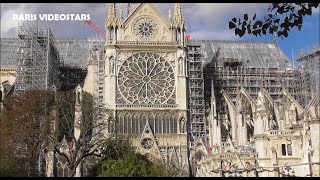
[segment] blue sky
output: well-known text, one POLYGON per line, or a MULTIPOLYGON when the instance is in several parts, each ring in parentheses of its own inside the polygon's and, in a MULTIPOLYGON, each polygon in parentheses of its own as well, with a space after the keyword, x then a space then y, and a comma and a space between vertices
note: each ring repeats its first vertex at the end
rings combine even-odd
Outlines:
MULTIPOLYGON (((183 3, 183 12, 187 27, 187 33, 191 34, 191 39, 221 40, 237 40, 272 41, 274 36, 270 35, 260 37, 250 36, 245 36, 241 38, 235 36, 233 30, 229 30, 228 25, 229 20, 235 17, 242 17, 246 12, 250 15, 257 13, 258 17, 265 14, 269 5, 268 3, 183 3)), ((107 14, 107 3, 91 3, 87 4, 83 3, 67 3, 63 4, 59 3, 29 3, 25 4, 21 3, 17 4, 12 3, 6 4, 1 3, 1 37, 17 37, 17 26, 20 21, 12 21, 12 14, 22 14, 61 13, 65 14, 72 13, 77 13, 90 14, 91 19, 100 29, 104 30, 104 24, 107 14)), ((293 29, 289 34, 288 38, 283 39, 278 38, 278 45, 291 60, 292 54, 292 49, 294 57, 299 50, 319 45, 320 34, 319 25, 320 19, 319 6, 311 17, 307 15, 304 20, 302 30, 293 29)), ((71 21, 60 22, 39 22, 39 25, 50 26, 56 38, 89 38, 97 35, 89 26, 82 22, 77 21, 69 22, 71 21)), ((173 10, 174 3, 157 3, 156 5, 165 16, 168 16, 168 9, 173 10)), ((116 7, 126 10, 126 3, 118 3, 116 7)))
MULTIPOLYGON (((320 45, 320 28, 319 30, 320 24, 319 25, 320 19, 320 15, 319 13, 315 13, 311 16, 307 16, 305 17, 303 25, 301 31, 300 31, 296 28, 292 29, 289 33, 288 37, 286 38, 277 38, 278 44, 281 49, 288 57, 288 58, 292 59, 292 53, 294 57, 295 57, 299 51, 304 50, 306 50, 314 47, 315 46, 320 45)), ((261 37, 250 36, 252 37, 245 36, 244 39, 253 40, 271 40, 274 38, 270 35, 261 37)))

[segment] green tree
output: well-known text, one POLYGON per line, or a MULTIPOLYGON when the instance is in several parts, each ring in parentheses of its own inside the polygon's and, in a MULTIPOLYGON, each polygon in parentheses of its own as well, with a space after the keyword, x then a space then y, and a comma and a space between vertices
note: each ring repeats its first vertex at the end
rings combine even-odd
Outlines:
MULTIPOLYGON (((7 120, 7 119, 4 114, 0 114, 0 140, 0 177, 6 176, 8 177, 14 175, 12 174, 17 174, 17 172, 15 172, 15 168, 16 160, 13 153, 13 149, 12 144, 10 140, 10 138, 12 135, 13 129, 12 122, 7 120)), ((4 111, 6 111, 5 108, 4 111)))
POLYGON ((92 176, 105 177, 166 177, 175 176, 176 174, 166 169, 166 167, 160 162, 152 162, 145 156, 135 152, 133 147, 132 147, 128 138, 118 138, 117 139, 109 138, 108 142, 104 152, 104 156, 96 166, 92 170, 92 176))
POLYGON ((78 166, 87 156, 100 156, 99 149, 104 142, 103 139, 93 138, 100 135, 99 132, 93 133, 94 127, 101 131, 106 127, 105 123, 92 123, 96 117, 98 112, 93 106, 93 98, 91 94, 84 92, 82 98, 80 111, 82 111, 79 124, 80 131, 80 135, 77 140, 74 135, 75 123, 75 104, 76 100, 74 91, 66 92, 57 92, 49 90, 30 90, 19 96, 17 95, 7 99, 4 103, 4 108, 1 120, 0 143, 0 176, 42 176, 42 170, 39 174, 38 163, 44 156, 45 150, 52 149, 67 161, 71 170, 70 176, 74 176, 78 166), (73 145, 72 152, 60 150, 62 137, 67 137, 68 144, 73 139, 73 145))
POLYGON ((246 34, 250 35, 261 36, 261 34, 266 35, 267 33, 271 34, 275 34, 279 37, 283 38, 288 36, 288 33, 291 29, 296 27, 301 30, 304 17, 307 15, 311 16, 312 14, 313 8, 318 8, 320 3, 271 3, 263 20, 258 19, 255 13, 249 21, 249 14, 243 14, 243 19, 234 17, 229 23, 229 29, 234 29, 236 35, 240 37, 246 34))
POLYGON ((1 160, 0 173, 6 176, 34 176, 38 175, 38 169, 37 164, 41 150, 48 142, 49 125, 51 120, 49 114, 52 110, 52 107, 54 103, 54 95, 52 91, 38 90, 31 90, 33 91, 28 91, 24 94, 19 96, 17 95, 5 100, 3 112, 0 125, 1 130, 0 145, 1 160))
POLYGON ((59 112, 58 119, 59 124, 58 131, 54 135, 50 137, 53 143, 54 149, 56 153, 57 153, 67 161, 71 172, 68 176, 75 176, 77 167, 79 166, 82 161, 91 156, 100 157, 101 153, 100 148, 106 144, 105 139, 99 138, 102 132, 107 128, 107 124, 102 121, 96 121, 98 118, 98 108, 94 107, 93 101, 93 97, 89 92, 84 92, 82 96, 81 107, 80 111, 82 112, 79 121, 75 120, 75 115, 76 109, 75 105, 77 100, 76 95, 74 91, 68 92, 60 92, 57 98, 59 112), (62 138, 65 137, 68 143, 72 143, 72 147, 71 151, 66 151, 65 149, 61 148, 62 144, 62 138), (75 136, 75 126, 77 126, 77 131, 80 132, 79 138, 75 136))
POLYGON ((110 159, 107 160, 102 162, 101 171, 98 176, 101 177, 155 177, 168 176, 168 172, 167 174, 165 167, 158 165, 154 164, 148 160, 145 156, 132 152, 124 155, 125 156, 121 159, 116 160, 110 159))

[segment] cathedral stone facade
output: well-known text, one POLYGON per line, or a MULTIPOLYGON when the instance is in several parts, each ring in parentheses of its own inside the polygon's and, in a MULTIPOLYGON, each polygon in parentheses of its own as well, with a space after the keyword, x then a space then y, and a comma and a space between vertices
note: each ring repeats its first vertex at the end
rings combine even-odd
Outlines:
POLYGON ((141 4, 131 11, 128 12, 128 16, 123 19, 117 16, 115 5, 111 4, 109 7, 109 11, 106 23, 106 35, 107 33, 105 58, 103 96, 103 103, 105 108, 109 110, 112 121, 107 133, 115 133, 119 135, 131 135, 134 145, 140 153, 145 154, 153 160, 159 160, 164 163, 172 165, 186 172, 188 171, 187 146, 187 132, 186 128, 187 112, 187 83, 186 60, 185 29, 180 4, 176 5, 172 19, 164 18, 154 6, 150 4, 141 4))
MULTIPOLYGON (((76 62, 87 64, 85 80, 75 87, 77 101, 75 105, 75 138, 79 138, 79 121, 81 117, 81 99, 83 92, 91 93, 94 98, 94 105, 102 110, 95 122, 101 122, 107 126, 96 130, 101 133, 100 138, 115 136, 130 138, 137 152, 145 155, 154 162, 162 163, 178 172, 179 176, 231 177, 292 176, 320 176, 320 94, 319 89, 310 89, 310 75, 301 68, 294 68, 275 42, 220 41, 210 40, 191 40, 185 38, 186 27, 180 3, 174 4, 173 11, 164 16, 153 4, 143 3, 129 3, 125 18, 122 11, 117 9, 115 3, 109 3, 108 8, 108 15, 105 23, 106 39, 92 47, 92 42, 56 41, 59 51, 67 53, 68 47, 79 57, 76 62)), ((54 157, 54 151, 46 153, 46 176, 65 176, 69 175, 67 162, 54 157)), ((14 89, 14 75, 10 71, 15 71, 14 68, 0 67, 2 79, 0 89, 3 94, 1 100, 14 89)), ((77 169, 76 176, 85 176, 87 161, 83 161, 77 169)), ((10 59, 17 59, 15 51, 1 57, 16 66, 10 59)), ((68 143, 64 138, 64 149, 68 151, 68 143)))

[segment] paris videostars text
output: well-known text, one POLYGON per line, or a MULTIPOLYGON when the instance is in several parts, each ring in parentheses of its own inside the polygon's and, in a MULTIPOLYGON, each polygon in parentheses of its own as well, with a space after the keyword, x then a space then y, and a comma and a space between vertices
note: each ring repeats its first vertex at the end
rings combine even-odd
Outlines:
POLYGON ((90 14, 13 14, 13 20, 16 21, 34 21, 38 20, 45 21, 81 21, 90 20, 90 14))

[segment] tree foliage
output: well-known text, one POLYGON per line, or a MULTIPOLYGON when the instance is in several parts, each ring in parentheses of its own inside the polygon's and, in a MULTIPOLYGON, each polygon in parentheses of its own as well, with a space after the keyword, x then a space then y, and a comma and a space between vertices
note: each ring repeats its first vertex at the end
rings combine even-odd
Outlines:
POLYGON ((148 160, 145 156, 131 152, 124 155, 125 156, 121 159, 116 160, 110 159, 102 162, 101 171, 98 176, 101 177, 157 177, 166 176, 167 174, 165 169, 166 168, 157 164, 154 164, 148 160))
POLYGON ((261 36, 261 34, 266 35, 267 33, 271 34, 275 34, 279 37, 283 38, 284 37, 288 37, 288 33, 292 28, 296 27, 301 30, 304 17, 307 15, 311 16, 313 8, 318 8, 320 3, 271 3, 267 11, 267 13, 262 20, 258 20, 256 14, 253 15, 252 19, 249 20, 248 14, 244 14, 243 18, 239 18, 233 17, 229 23, 229 29, 234 29, 236 35, 240 37, 246 34, 258 36, 261 36))
POLYGON ((6 176, 8 177, 13 175, 11 174, 15 174, 19 176, 19 171, 16 171, 15 166, 16 162, 16 158, 14 156, 13 150, 13 146, 12 142, 9 137, 11 137, 11 133, 13 132, 13 127, 12 122, 8 121, 4 114, 0 115, 1 119, 0 120, 0 129, 1 127, 0 134, 0 177, 6 176))
POLYGON ((73 124, 75 116, 75 100, 76 102, 75 93, 72 91, 68 91, 66 92, 61 92, 57 93, 56 99, 57 103, 57 109, 58 111, 57 116, 58 116, 57 125, 58 132, 56 132, 57 138, 55 141, 59 142, 62 141, 63 137, 65 136, 67 137, 72 136, 73 130, 73 124))
POLYGON ((96 121, 98 113, 93 104, 93 98, 91 94, 84 92, 80 104, 74 91, 66 92, 58 92, 47 90, 31 90, 20 96, 16 96, 6 99, 4 111, 2 112, 0 138, 0 176, 44 176, 43 172, 39 171, 38 166, 45 153, 49 151, 55 151, 59 156, 67 162, 70 172, 69 176, 74 176, 79 165, 86 158, 90 156, 103 157, 93 171, 95 176, 172 176, 176 174, 168 170, 162 164, 149 161, 145 155, 137 154, 129 141, 129 137, 122 137, 118 136, 107 139, 101 139, 100 134, 107 126, 104 122, 96 121))
POLYGON ((93 168, 92 173, 93 176, 104 177, 163 177, 174 176, 176 173, 168 171, 162 163, 158 163, 152 162, 145 156, 135 152, 133 147, 131 145, 129 140, 122 140, 109 138, 106 148, 104 152, 104 156, 97 165, 93 168))
POLYGON ((0 138, 1 147, 0 170, 5 176, 35 176, 38 172, 37 164, 40 151, 48 143, 49 127, 51 119, 49 115, 55 102, 54 101, 54 95, 52 91, 38 90, 27 91, 24 95, 19 96, 17 95, 4 101, 4 109, 2 113, 1 124, 0 128, 1 128, 0 138))
POLYGON ((1 156, 0 161, 0 175, 5 176, 37 176, 42 175, 38 168, 38 162, 42 160, 47 150, 53 150, 68 162, 71 172, 68 176, 74 176, 77 167, 83 159, 89 156, 100 156, 98 150, 105 141, 93 137, 98 135, 98 133, 93 134, 93 129, 99 126, 102 131, 106 124, 94 124, 93 121, 97 114, 96 110, 93 106, 93 96, 85 91, 82 96, 81 106, 75 106, 76 100, 75 91, 63 92, 57 92, 49 90, 30 90, 20 96, 16 95, 11 98, 6 99, 4 103, 4 110, 1 115, 1 142, 0 154, 6 156, 1 156), (68 143, 73 142, 73 147, 71 152, 63 148, 63 141, 64 137, 68 143), (78 122, 75 121, 76 107, 79 112, 78 122), (80 134, 76 139, 75 132, 75 123, 80 134))

